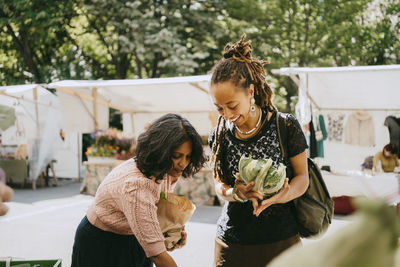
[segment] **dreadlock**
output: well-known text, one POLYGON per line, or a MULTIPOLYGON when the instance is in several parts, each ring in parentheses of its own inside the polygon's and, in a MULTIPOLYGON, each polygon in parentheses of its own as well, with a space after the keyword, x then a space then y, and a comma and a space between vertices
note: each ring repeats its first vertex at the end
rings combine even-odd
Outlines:
MULTIPOLYGON (((273 92, 268 84, 266 80, 266 73, 263 66, 270 62, 252 57, 252 49, 251 40, 244 42, 246 36, 244 33, 240 40, 234 44, 227 44, 224 49, 223 58, 214 66, 212 70, 211 85, 230 81, 237 87, 247 90, 250 86, 250 84, 254 84, 254 98, 257 105, 264 110, 272 110, 277 108, 272 104, 273 92)), ((223 116, 219 116, 214 136, 214 140, 212 146, 211 166, 213 166, 214 177, 218 180, 223 182, 227 182, 220 165, 222 155, 221 150, 221 146, 223 142, 226 130, 226 121, 223 116)))

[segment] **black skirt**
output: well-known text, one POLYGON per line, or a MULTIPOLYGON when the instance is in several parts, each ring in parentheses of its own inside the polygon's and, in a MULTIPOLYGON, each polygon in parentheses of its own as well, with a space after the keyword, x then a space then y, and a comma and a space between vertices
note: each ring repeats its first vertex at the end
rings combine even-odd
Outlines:
POLYGON ((134 235, 120 235, 102 230, 92 225, 85 216, 77 228, 74 241, 71 267, 144 267, 149 267, 153 266, 151 259, 147 258, 143 249, 134 235))
POLYGON ((296 235, 284 240, 268 244, 251 245, 229 244, 226 243, 217 237, 215 240, 214 257, 214 267, 241 267, 245 266, 258 267, 264 267, 269 264, 271 260, 290 247, 295 244, 301 243, 300 237, 298 234, 296 235))

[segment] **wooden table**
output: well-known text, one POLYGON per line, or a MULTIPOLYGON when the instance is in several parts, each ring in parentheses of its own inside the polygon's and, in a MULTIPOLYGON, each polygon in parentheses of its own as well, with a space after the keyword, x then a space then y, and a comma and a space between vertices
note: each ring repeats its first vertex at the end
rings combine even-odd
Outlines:
POLYGON ((13 183, 21 183, 23 187, 28 177, 29 170, 28 165, 28 160, 24 159, 20 159, 0 158, 0 166, 4 171, 6 175, 6 180, 13 183))

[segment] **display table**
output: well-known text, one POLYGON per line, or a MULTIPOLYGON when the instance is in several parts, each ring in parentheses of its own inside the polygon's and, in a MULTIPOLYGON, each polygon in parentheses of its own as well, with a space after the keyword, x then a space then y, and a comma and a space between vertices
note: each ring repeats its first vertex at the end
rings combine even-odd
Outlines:
POLYGON ((28 160, 23 159, 19 160, 18 159, 0 158, 0 166, 4 171, 6 175, 6 178, 8 182, 17 183, 21 183, 23 187, 28 177, 28 160))
POLYGON ((379 197, 389 201, 399 196, 399 186, 398 179, 394 173, 376 173, 374 176, 369 173, 365 173, 358 171, 347 171, 349 172, 337 173, 337 174, 326 172, 322 172, 323 177, 331 196, 356 196, 379 197))

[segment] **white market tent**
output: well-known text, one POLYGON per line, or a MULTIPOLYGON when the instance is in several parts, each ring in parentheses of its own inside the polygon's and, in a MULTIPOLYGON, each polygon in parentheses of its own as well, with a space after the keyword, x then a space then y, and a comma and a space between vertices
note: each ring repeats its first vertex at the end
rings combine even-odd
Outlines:
POLYGON ((47 87, 56 89, 60 102, 62 128, 66 135, 66 149, 58 153, 63 165, 58 164, 58 176, 62 177, 81 178, 81 159, 82 133, 91 133, 98 129, 107 129, 109 120, 109 108, 113 108, 122 112, 123 131, 132 134, 136 137, 140 134, 149 122, 167 113, 178 113, 185 117, 191 122, 201 135, 208 135, 216 121, 216 115, 209 94, 210 75, 180 77, 126 80, 67 80, 50 83, 47 87), (77 151, 76 155, 70 156, 71 148, 77 151))
POLYGON ((209 135, 212 125, 209 115, 214 110, 209 95, 209 74, 200 76, 192 76, 168 78, 141 79, 131 80, 98 80, 94 81, 80 80, 69 80, 50 83, 48 87, 57 89, 60 98, 63 121, 63 128, 67 131, 79 131, 85 133, 92 132, 96 129, 103 129, 108 127, 108 107, 123 111, 123 119, 124 131, 139 134, 144 128, 147 123, 163 114, 171 112, 181 114, 189 119, 201 135, 209 135))
POLYGON ((0 104, 15 109, 16 119, 15 124, 2 132, 2 144, 4 147, 4 153, 11 152, 22 145, 26 146, 29 164, 29 178, 35 180, 39 177, 40 173, 45 170, 46 166, 55 156, 57 149, 61 142, 59 134, 60 124, 60 118, 58 98, 40 85, 33 84, 27 85, 5 86, 0 87, 0 104))
MULTIPOLYGON (((296 113, 299 120, 303 125, 309 123, 311 116, 311 105, 312 110, 324 115, 331 114, 343 114, 346 116, 357 110, 364 110, 368 112, 372 115, 375 128, 375 146, 371 147, 364 147, 329 141, 324 142, 325 150, 325 157, 321 163, 332 166, 335 170, 354 169, 360 170, 360 165, 366 156, 373 155, 377 152, 382 150, 383 146, 389 142, 389 135, 388 128, 383 125, 386 117, 390 115, 400 116, 400 65, 388 65, 386 66, 331 67, 321 68, 283 68, 274 72, 283 75, 287 75, 291 77, 299 87, 299 101, 296 109, 296 113)), ((328 126, 328 122, 325 115, 325 125, 328 126)))

